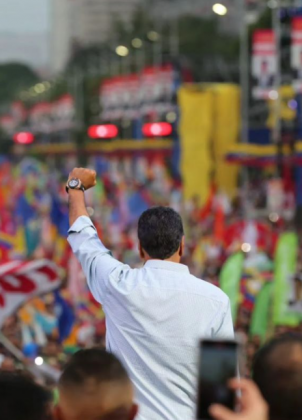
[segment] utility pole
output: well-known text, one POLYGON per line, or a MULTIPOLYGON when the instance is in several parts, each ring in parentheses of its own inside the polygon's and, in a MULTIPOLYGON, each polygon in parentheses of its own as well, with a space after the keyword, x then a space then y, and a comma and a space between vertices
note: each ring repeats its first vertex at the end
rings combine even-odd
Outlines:
POLYGON ((248 143, 249 137, 249 92, 250 88, 249 61, 249 39, 248 26, 246 16, 247 13, 245 0, 238 0, 238 5, 240 8, 241 27, 240 28, 240 75, 241 97, 241 118, 242 122, 241 125, 241 141, 244 143, 248 143))
POLYGON ((280 1, 276 0, 276 7, 273 9, 272 14, 273 28, 275 36, 276 54, 276 73, 275 88, 277 92, 277 98, 275 101, 274 111, 275 115, 275 120, 276 120, 272 135, 273 142, 276 144, 281 144, 281 96, 280 91, 282 80, 281 57, 281 45, 282 31, 280 19, 280 1))

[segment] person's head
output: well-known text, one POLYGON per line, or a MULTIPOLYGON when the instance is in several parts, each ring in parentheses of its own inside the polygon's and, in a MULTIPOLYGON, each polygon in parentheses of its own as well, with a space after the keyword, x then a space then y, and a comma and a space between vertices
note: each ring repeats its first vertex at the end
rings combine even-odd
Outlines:
POLYGON ((14 372, 16 370, 15 367, 14 359, 13 359, 10 357, 5 357, 1 364, 1 371, 12 372, 14 372))
POLYGON ((270 408, 270 420, 302 420, 302 336, 297 334, 285 334, 275 338, 259 350, 255 357, 253 365, 253 378, 267 402, 270 408))
POLYGON ((175 262, 179 262, 183 254, 184 248, 184 231, 182 221, 180 215, 171 208, 159 206, 149 209, 142 214, 139 219, 138 226, 139 252, 141 256, 145 261, 150 259, 167 260, 175 262))
POLYGON ((19 373, 5 372, 0 372, 0 418, 4 420, 51 420, 51 407, 52 397, 51 393, 46 390, 31 379, 19 373))
POLYGON ((134 393, 133 388, 126 371, 118 359, 113 355, 101 349, 94 348, 80 351, 75 354, 67 365, 63 372, 59 382, 59 401, 58 405, 55 409, 55 416, 57 420, 133 420, 137 413, 138 409, 134 402, 134 393))

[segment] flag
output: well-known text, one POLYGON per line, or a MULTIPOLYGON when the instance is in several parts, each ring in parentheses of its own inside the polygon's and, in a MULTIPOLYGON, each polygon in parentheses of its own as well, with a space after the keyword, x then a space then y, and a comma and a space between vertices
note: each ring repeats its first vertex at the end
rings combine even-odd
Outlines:
POLYGON ((278 242, 275 258, 275 272, 274 291, 273 314, 273 319, 274 325, 280 325, 297 326, 299 323, 299 316, 288 311, 288 307, 290 296, 290 285, 291 277, 295 274, 298 248, 298 238, 296 234, 291 232, 288 232, 281 235, 278 242))
POLYGON ((226 293, 230 300, 231 307, 231 311, 234 324, 236 322, 238 306, 240 298, 240 282, 242 274, 244 256, 242 252, 239 252, 229 257, 222 268, 220 276, 220 286, 222 290, 226 293))
POLYGON ((0 328, 6 318, 11 315, 23 304, 33 297, 47 293, 55 289, 59 286, 60 282, 58 275, 57 266, 50 261, 46 260, 37 260, 39 261, 25 262, 13 261, 0 265, 0 328))
POLYGON ((0 248, 3 249, 9 250, 13 248, 15 244, 15 237, 2 231, 0 233, 0 248))
POLYGON ((264 341, 266 337, 268 328, 269 312, 273 289, 273 282, 269 282, 264 284, 256 299, 254 310, 252 316, 250 328, 250 334, 253 336, 260 336, 262 341, 264 341))
POLYGON ((58 290, 54 292, 55 298, 55 312, 57 316, 58 320, 59 341, 61 343, 70 336, 75 322, 75 316, 74 311, 72 307, 62 296, 58 290))
POLYGON ((63 237, 67 237, 68 230, 69 228, 69 223, 68 208, 66 204, 65 203, 61 203, 59 199, 56 197, 52 197, 52 203, 50 215, 51 220, 54 225, 57 229, 59 235, 63 237))
POLYGON ((224 210, 222 205, 220 203, 217 208, 215 212, 214 229, 214 236, 217 241, 221 243, 223 243, 224 238, 225 226, 225 215, 224 210))

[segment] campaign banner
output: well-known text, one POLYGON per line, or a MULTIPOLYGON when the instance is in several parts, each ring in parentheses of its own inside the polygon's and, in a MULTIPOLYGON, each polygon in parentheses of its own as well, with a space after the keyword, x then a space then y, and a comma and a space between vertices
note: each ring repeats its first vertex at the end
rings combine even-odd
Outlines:
POLYGON ((58 275, 57 266, 49 260, 39 260, 37 261, 27 262, 13 261, 0 265, 0 328, 7 317, 12 315, 19 307, 32 298, 52 291, 60 285, 60 280, 58 275))
POLYGON ((51 110, 50 112, 52 121, 51 124, 51 131, 56 131, 69 130, 75 126, 76 112, 75 105, 75 101, 73 96, 69 94, 64 94, 55 101, 51 103, 51 110))
POLYGON ((302 93, 302 16, 292 18, 291 31, 291 65, 293 72, 293 87, 297 93, 302 93))
POLYGON ((13 118, 15 126, 20 126, 20 124, 23 124, 26 118, 27 114, 26 110, 23 103, 20 101, 16 101, 12 103, 11 108, 11 114, 13 118))
POLYGON ((64 94, 54 101, 50 102, 45 102, 47 101, 37 103, 32 106, 28 113, 29 126, 32 132, 37 133, 49 133, 57 131, 68 130, 75 126, 75 102, 73 97, 69 94, 64 94))
POLYGON ((274 89, 276 80, 277 70, 277 52, 276 39, 274 31, 270 29, 264 30, 256 30, 253 35, 252 48, 252 73, 255 83, 253 90, 253 95, 255 99, 266 99, 270 97, 269 93, 274 89))
POLYGON ((240 300, 240 282, 242 274, 243 269, 244 255, 241 251, 229 257, 222 268, 219 283, 222 290, 226 293, 230 300, 232 317, 234 325, 236 322, 239 302, 240 300))
POLYGON ((29 112, 28 118, 31 131, 35 133, 47 133, 51 131, 51 103, 47 102, 40 102, 34 105, 33 105, 29 112))
POLYGON ((296 270, 298 247, 298 238, 296 234, 291 232, 288 232, 281 235, 278 241, 275 257, 274 290, 273 315, 273 321, 274 325, 284 325, 295 326, 299 324, 301 316, 297 316, 294 312, 299 308, 302 315, 302 295, 300 291, 300 287, 296 287, 296 270))
POLYGON ((0 115, 0 128, 7 134, 12 134, 14 131, 15 126, 13 116, 10 114, 0 115))
POLYGON ((140 117, 159 115, 176 109, 173 100, 176 87, 175 78, 175 72, 172 65, 165 65, 160 67, 150 66, 145 68, 140 75, 134 74, 119 76, 104 80, 101 85, 99 90, 101 110, 101 119, 105 122, 121 119, 134 119, 140 117))

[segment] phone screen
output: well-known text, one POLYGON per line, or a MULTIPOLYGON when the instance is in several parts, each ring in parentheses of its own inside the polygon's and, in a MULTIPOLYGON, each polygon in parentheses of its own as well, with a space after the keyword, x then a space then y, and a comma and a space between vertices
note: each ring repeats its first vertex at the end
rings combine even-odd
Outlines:
POLYGON ((198 395, 197 418, 199 420, 211 419, 208 409, 212 404, 217 403, 224 405, 231 409, 234 409, 235 403, 235 393, 228 388, 228 381, 232 378, 236 377, 238 373, 238 344, 234 341, 203 341, 200 343, 199 364, 198 395))

